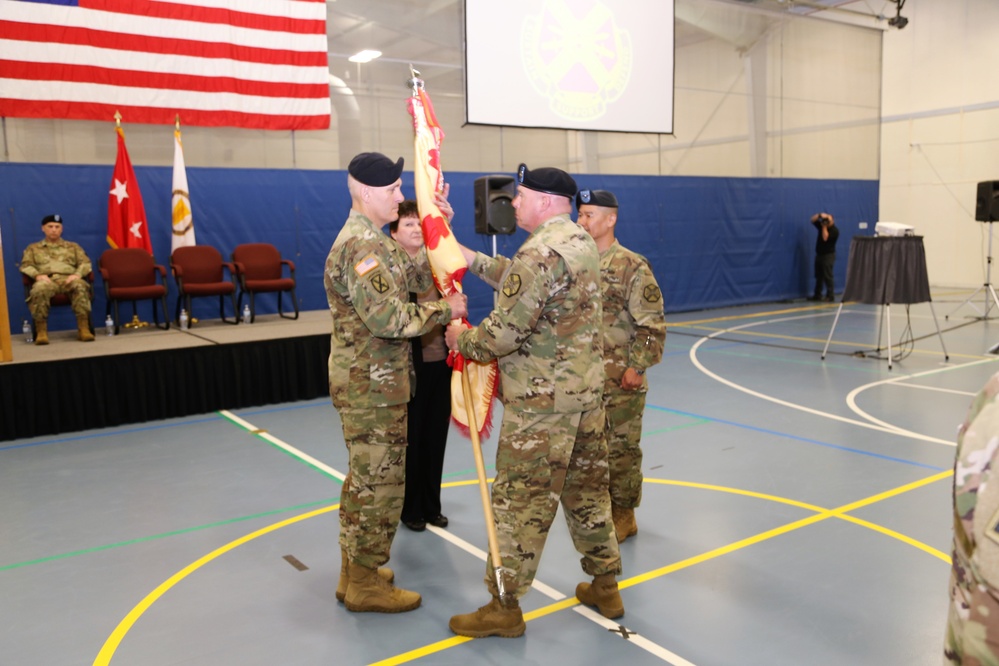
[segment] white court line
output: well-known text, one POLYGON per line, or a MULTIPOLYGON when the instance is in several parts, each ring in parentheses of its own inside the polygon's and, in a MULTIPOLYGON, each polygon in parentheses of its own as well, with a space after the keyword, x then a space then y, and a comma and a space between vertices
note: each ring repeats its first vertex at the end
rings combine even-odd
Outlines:
POLYGON ((926 390, 937 392, 942 392, 971 397, 975 396, 976 392, 962 391, 916 384, 898 384, 902 387, 926 390))
MULTIPOLYGON (((948 368, 940 368, 874 382, 858 387, 849 393, 847 397, 847 402, 851 410, 874 423, 881 424, 889 428, 895 428, 899 433, 913 436, 917 434, 894 426, 872 416, 860 408, 856 403, 856 398, 861 392, 874 387, 901 382, 905 380, 912 379, 954 369, 971 367, 976 365, 996 362, 996 359, 985 359, 974 361, 948 368)), ((954 441, 942 440, 935 440, 949 446, 956 447, 956 437, 954 441)), ((959 425, 955 424, 955 433, 959 425)))
MULTIPOLYGON (((620 633, 624 639, 643 649, 672 666, 696 666, 690 662, 619 624, 580 604, 573 609, 582 616, 616 633, 620 633)), ((346 477, 342 473, 226 410, 220 410, 219 414, 253 434, 257 435, 294 456, 342 481, 346 477)), ((487 553, 452 533, 428 524, 427 529, 454 545, 477 558, 483 562, 487 562, 487 553)), ((531 588, 556 601, 567 599, 566 595, 534 578, 531 588)))
MULTIPOLYGON (((878 420, 865 413, 853 404, 850 409, 868 419, 866 422, 815 409, 780 399, 748 388, 726 379, 706 368, 697 358, 697 351, 702 344, 713 338, 726 333, 756 326, 814 317, 814 314, 778 318, 757 322, 753 322, 715 332, 698 340, 690 349, 689 357, 694 366, 704 374, 729 387, 760 399, 825 418, 882 432, 954 447, 954 442, 906 430, 878 420)), ((909 376, 902 376, 869 384, 849 394, 852 396, 860 391, 882 383, 888 383, 942 371, 938 369, 909 376)), ((995 359, 984 359, 950 367, 945 370, 952 370, 984 363, 995 362, 995 359)))

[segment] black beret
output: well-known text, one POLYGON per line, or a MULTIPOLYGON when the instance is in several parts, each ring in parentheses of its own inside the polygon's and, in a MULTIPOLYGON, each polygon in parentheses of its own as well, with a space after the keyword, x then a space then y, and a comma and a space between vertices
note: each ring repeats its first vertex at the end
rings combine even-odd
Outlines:
POLYGON ((394 164, 386 155, 375 152, 366 152, 359 154, 352 159, 348 167, 349 174, 363 184, 373 187, 382 187, 390 185, 399 179, 403 169, 404 160, 401 156, 394 164))
POLYGON ((517 182, 527 188, 536 191, 554 195, 567 197, 571 200, 576 193, 577 187, 573 178, 566 172, 556 168, 546 167, 529 170, 525 164, 521 164, 518 169, 517 176, 517 182))
POLYGON ((61 216, 57 214, 51 214, 46 216, 42 219, 41 224, 43 226, 48 223, 53 222, 61 224, 63 223, 61 216))
POLYGON ((596 190, 582 189, 576 196, 576 206, 578 210, 581 205, 591 205, 610 208, 618 208, 618 202, 615 196, 612 192, 605 190, 596 190))

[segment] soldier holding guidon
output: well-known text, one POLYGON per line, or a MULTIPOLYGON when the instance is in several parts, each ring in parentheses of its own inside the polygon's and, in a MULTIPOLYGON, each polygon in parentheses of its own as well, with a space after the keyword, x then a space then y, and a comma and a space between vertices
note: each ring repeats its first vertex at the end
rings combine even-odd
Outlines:
POLYGON ((433 327, 467 315, 466 297, 460 293, 426 303, 409 303, 408 292, 426 292, 433 284, 425 250, 413 262, 402 248, 381 229, 398 218, 398 205, 404 200, 401 191, 402 157, 395 162, 380 153, 361 153, 348 166, 348 186, 352 203, 351 211, 326 260, 324 282, 333 323, 329 364, 329 382, 332 401, 340 416, 349 456, 349 469, 341 491, 340 519, 341 573, 336 595, 350 611, 401 612, 417 608, 421 602, 420 594, 392 586, 393 571, 380 565, 387 563, 403 506, 407 433, 407 409, 412 393, 412 366, 410 338, 421 336, 433 327))
POLYGON ((625 613, 616 578, 622 567, 611 518, 607 456, 601 396, 603 381, 599 256, 593 239, 570 220, 576 184, 566 172, 553 168, 528 169, 521 164, 518 174, 518 192, 513 202, 518 226, 531 234, 512 258, 492 257, 461 248, 471 271, 499 291, 496 306, 484 321, 470 330, 457 325, 447 327, 447 346, 480 363, 498 359, 504 413, 499 437, 491 499, 503 569, 512 571, 513 580, 501 579, 508 594, 499 591, 492 562, 487 562, 486 585, 493 598, 490 603, 472 613, 451 617, 450 628, 458 635, 518 637, 526 628, 518 601, 531 587, 553 519, 561 502, 584 571, 595 579, 577 586, 576 595, 583 603, 595 606, 609 619, 625 613))

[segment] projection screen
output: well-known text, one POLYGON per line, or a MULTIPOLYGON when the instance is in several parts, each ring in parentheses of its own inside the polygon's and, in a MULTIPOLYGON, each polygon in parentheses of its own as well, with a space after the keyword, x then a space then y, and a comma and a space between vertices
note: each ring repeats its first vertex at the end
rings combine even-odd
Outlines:
POLYGON ((472 124, 543 128, 672 134, 673 130, 674 46, 674 0, 509 0, 500 3, 466 0, 464 7, 466 122, 472 124))

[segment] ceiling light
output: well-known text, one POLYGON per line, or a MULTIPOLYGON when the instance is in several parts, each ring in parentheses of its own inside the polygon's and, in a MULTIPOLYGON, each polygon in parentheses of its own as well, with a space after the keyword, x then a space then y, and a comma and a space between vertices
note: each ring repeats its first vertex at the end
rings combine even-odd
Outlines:
POLYGON ((349 62, 362 63, 367 63, 381 56, 382 52, 375 50, 365 49, 348 58, 349 62))

